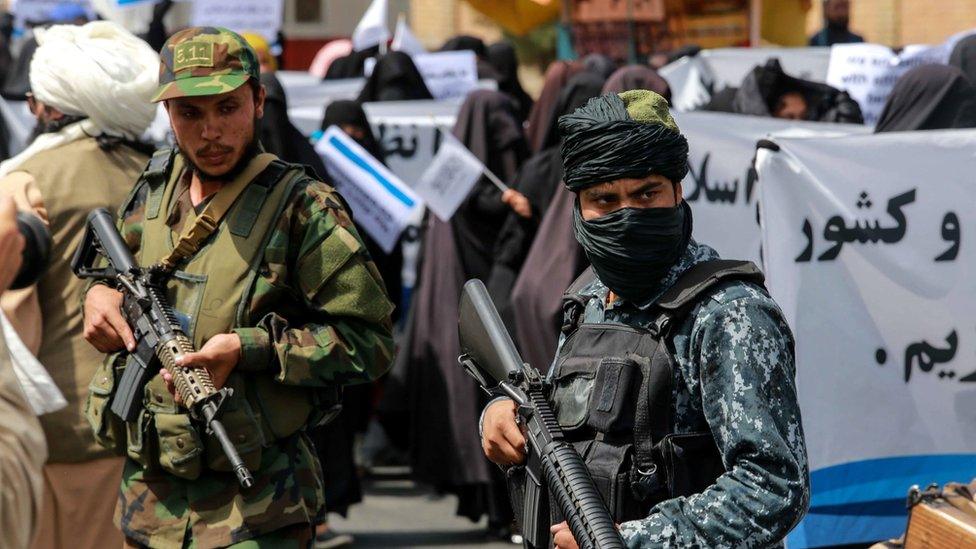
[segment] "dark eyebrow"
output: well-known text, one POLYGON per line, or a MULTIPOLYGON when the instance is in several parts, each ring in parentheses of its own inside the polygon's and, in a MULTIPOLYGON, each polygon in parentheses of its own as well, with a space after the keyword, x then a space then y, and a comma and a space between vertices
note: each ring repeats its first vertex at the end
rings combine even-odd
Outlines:
POLYGON ((659 181, 648 181, 642 184, 629 194, 632 196, 636 196, 648 191, 657 189, 662 186, 663 183, 659 181))

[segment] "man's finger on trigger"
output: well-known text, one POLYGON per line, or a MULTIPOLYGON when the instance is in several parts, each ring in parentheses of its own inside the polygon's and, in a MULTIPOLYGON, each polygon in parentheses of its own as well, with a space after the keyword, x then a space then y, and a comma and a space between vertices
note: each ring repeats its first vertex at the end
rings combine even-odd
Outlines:
POLYGON ((107 318, 110 324, 129 351, 135 351, 135 340, 129 325, 121 315, 106 315, 107 318))
POLYGON ((517 448, 524 448, 525 444, 525 438, 519 426, 512 424, 505 424, 502 428, 502 434, 506 441, 514 447, 517 448))

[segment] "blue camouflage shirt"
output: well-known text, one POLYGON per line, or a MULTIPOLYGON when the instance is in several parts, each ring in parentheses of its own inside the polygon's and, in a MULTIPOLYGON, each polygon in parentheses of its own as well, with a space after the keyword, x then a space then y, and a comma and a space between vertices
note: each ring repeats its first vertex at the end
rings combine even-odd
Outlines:
MULTIPOLYGON (((697 305, 671 334, 678 366, 674 371, 672 408, 673 432, 682 433, 711 430, 726 470, 711 487, 696 495, 671 499, 654 506, 647 518, 621 524, 621 533, 630 548, 677 547, 760 547, 781 546, 782 540, 804 515, 810 499, 807 458, 795 385, 794 339, 778 305, 759 287, 743 281, 727 281, 710 290, 710 296, 697 305)), ((585 323, 617 323, 644 328, 656 317, 651 306, 692 265, 719 257, 713 249, 692 240, 681 258, 664 279, 656 295, 643 304, 632 304, 618 297, 607 307, 608 288, 597 279, 579 292, 590 297, 582 317, 585 323)))

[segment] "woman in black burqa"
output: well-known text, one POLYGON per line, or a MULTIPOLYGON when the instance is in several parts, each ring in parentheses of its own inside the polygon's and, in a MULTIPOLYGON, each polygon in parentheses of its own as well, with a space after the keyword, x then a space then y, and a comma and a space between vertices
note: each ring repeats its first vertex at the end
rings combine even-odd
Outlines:
MULTIPOLYGON (((404 394, 399 395, 410 421, 410 459, 414 477, 443 491, 456 494, 459 499, 457 513, 474 521, 487 513, 491 530, 498 536, 505 536, 513 519, 506 488, 500 471, 484 458, 477 431, 471 427, 477 424, 485 396, 457 364, 459 349, 457 330, 458 302, 462 285, 469 278, 486 278, 491 267, 494 239, 509 209, 501 200, 501 193, 487 178, 481 177, 450 221, 445 223, 432 216, 428 218, 418 276, 418 284, 408 316, 404 348, 398 353, 395 375, 405 381, 404 394)), ((511 182, 529 152, 513 102, 503 93, 479 89, 469 94, 460 111, 452 134, 502 180, 511 182)))
MULTIPOLYGON (((531 157, 524 165, 515 178, 519 192, 526 196, 531 206, 531 216, 525 217, 515 212, 508 213, 494 246, 493 263, 490 275, 486 282, 490 294, 510 331, 515 331, 511 291, 513 287, 555 191, 559 188, 563 173, 559 149, 560 142, 557 127, 558 118, 585 104, 588 99, 600 95, 605 79, 598 74, 585 70, 570 78, 553 107, 553 111, 549 117, 550 125, 546 130, 542 143, 543 149, 531 157)), ((542 277, 546 273, 537 273, 542 277)))
POLYGON ((389 101, 418 100, 428 100, 433 98, 423 78, 419 72, 410 56, 402 52, 394 51, 382 56, 378 59, 372 72, 366 81, 357 99, 358 103, 389 101))
POLYGON ((957 67, 942 65, 924 65, 909 70, 897 81, 889 96, 875 128, 876 133, 899 131, 906 131, 976 127, 976 89, 957 67))
POLYGON ((487 59, 498 74, 498 90, 507 94, 516 102, 519 119, 524 123, 528 118, 534 102, 530 96, 524 90, 519 79, 518 72, 519 62, 515 48, 510 42, 501 41, 487 47, 487 59))

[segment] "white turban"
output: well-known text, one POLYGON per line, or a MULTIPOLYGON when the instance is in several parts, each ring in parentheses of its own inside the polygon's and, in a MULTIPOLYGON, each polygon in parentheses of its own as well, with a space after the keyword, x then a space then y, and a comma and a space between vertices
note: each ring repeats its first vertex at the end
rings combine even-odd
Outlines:
POLYGON ((66 114, 88 117, 97 131, 135 139, 145 131, 155 116, 157 106, 150 102, 158 84, 159 57, 147 44, 115 23, 104 21, 95 21, 82 26, 60 25, 34 31, 39 45, 34 55, 30 68, 31 91, 38 100, 66 114))

